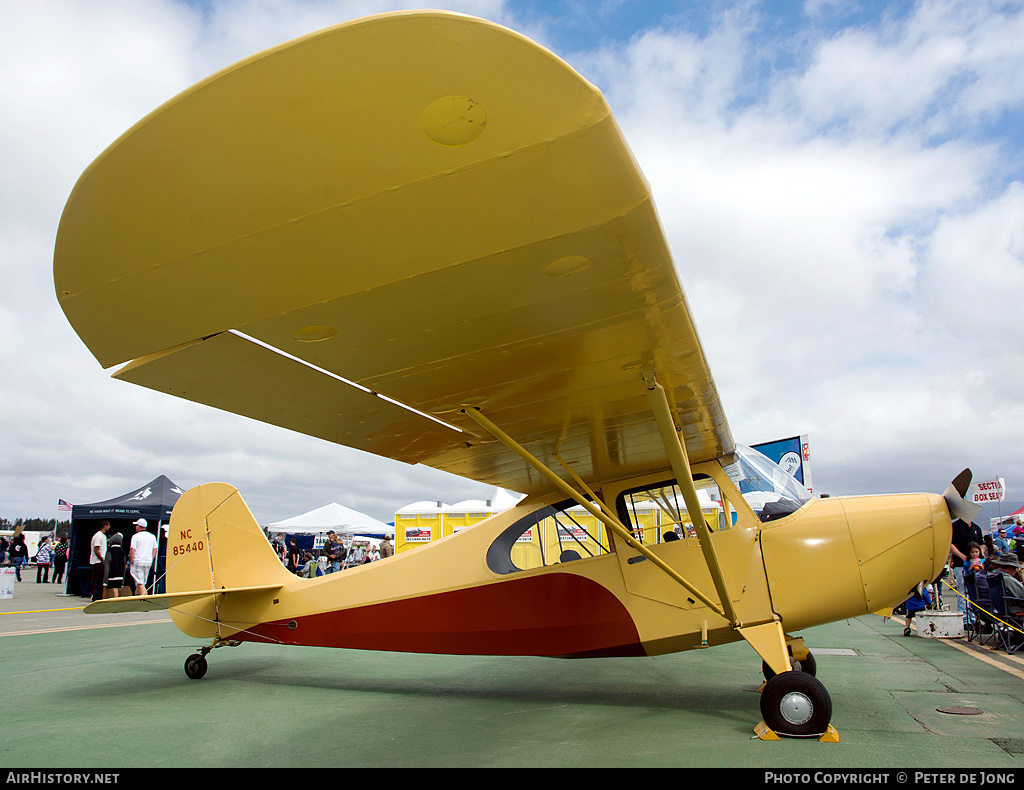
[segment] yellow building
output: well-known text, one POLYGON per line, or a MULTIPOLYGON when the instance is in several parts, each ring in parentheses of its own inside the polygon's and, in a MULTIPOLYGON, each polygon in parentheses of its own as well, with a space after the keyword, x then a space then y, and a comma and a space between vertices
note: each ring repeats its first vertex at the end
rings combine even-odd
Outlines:
POLYGON ((397 511, 395 517, 395 545, 396 553, 445 537, 479 522, 516 504, 521 497, 498 488, 490 500, 467 500, 451 505, 438 501, 418 501, 405 506, 397 511))
POLYGON ((409 504, 395 513, 395 549, 397 553, 428 543, 443 536, 445 504, 439 501, 420 501, 409 504))
MULTIPOLYGON (((557 521, 552 517, 544 518, 521 535, 512 551, 512 562, 521 569, 540 567, 559 562, 563 552, 573 552, 581 558, 598 555, 609 551, 604 525, 580 505, 561 511, 557 521)), ((397 553, 440 539, 479 522, 514 505, 520 498, 498 488, 492 500, 467 500, 451 505, 438 501, 421 501, 412 503, 398 510, 395 517, 395 547, 397 553)), ((694 529, 684 508, 672 498, 660 504, 650 498, 631 502, 630 520, 641 528, 636 537, 646 545, 653 545, 663 542, 665 531, 673 530, 680 534, 694 535, 694 529)), ((719 503, 701 489, 699 493, 705 518, 715 531, 726 528, 719 503)))

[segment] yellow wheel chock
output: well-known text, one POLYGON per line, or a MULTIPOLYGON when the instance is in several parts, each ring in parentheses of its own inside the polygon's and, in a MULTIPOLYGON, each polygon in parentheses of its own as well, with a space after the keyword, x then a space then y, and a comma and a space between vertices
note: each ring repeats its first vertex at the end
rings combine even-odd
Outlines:
MULTIPOLYGON (((781 740, 780 736, 762 721, 754 728, 755 736, 759 739, 765 741, 777 741, 781 740)), ((830 723, 825 733, 821 734, 817 739, 820 743, 839 743, 839 737, 838 732, 830 723)))

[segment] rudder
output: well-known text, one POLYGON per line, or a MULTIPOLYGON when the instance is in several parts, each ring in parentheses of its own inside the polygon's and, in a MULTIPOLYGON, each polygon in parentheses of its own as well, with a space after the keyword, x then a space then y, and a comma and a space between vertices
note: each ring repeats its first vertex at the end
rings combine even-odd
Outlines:
MULTIPOLYGON (((211 483, 194 487, 181 496, 173 509, 168 530, 166 586, 168 593, 285 583, 294 578, 284 567, 235 487, 224 483, 211 483)), ((224 635, 216 603, 212 596, 206 600, 179 607, 171 612, 172 621, 185 633, 200 638, 224 635)))

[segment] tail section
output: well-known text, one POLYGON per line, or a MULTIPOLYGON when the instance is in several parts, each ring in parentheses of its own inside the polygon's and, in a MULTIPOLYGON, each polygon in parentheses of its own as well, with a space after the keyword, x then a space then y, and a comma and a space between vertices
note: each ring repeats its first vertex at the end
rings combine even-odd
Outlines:
POLYGON ((211 483, 192 488, 180 497, 173 510, 168 531, 166 589, 170 595, 202 590, 225 590, 225 595, 207 595, 201 599, 180 605, 171 610, 172 621, 186 634, 200 638, 225 637, 263 619, 261 613, 272 605, 274 591, 295 578, 283 565, 235 487, 222 483, 211 483))
POLYGON ((169 593, 197 590, 242 587, 278 582, 283 584, 291 575, 284 567, 235 487, 222 483, 212 483, 194 487, 181 496, 173 510, 168 533, 166 586, 169 593))

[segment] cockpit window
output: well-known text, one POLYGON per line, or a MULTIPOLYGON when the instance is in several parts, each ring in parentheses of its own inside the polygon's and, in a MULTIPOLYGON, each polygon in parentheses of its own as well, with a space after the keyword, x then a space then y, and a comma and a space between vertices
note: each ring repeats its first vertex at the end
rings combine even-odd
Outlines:
POLYGON ((725 471, 762 522, 767 522, 793 513, 812 498, 812 494, 793 477, 764 455, 751 448, 737 445, 735 453, 735 462, 724 466, 725 471))
POLYGON ((610 551, 604 525, 584 508, 570 499, 556 505, 545 507, 531 513, 513 524, 500 535, 488 549, 487 565, 494 572, 504 574, 554 565, 606 554, 610 551))
MULTIPOLYGON (((681 539, 696 538, 696 532, 680 490, 674 480, 624 491, 617 499, 617 509, 624 524, 628 525, 635 539, 646 545, 652 545, 681 539)), ((730 528, 735 522, 735 510, 730 507, 728 515, 725 514, 718 486, 713 479, 705 475, 695 475, 693 480, 701 506, 703 518, 713 532, 730 528)))

